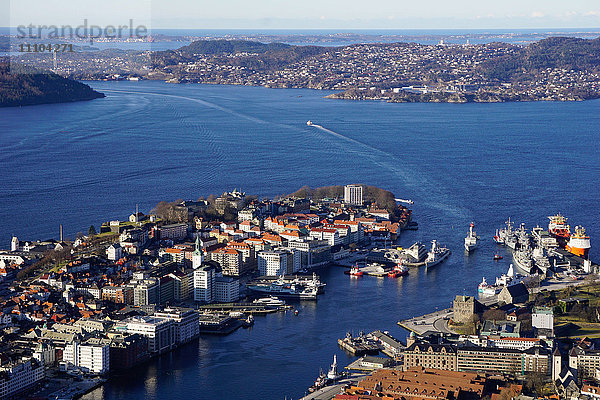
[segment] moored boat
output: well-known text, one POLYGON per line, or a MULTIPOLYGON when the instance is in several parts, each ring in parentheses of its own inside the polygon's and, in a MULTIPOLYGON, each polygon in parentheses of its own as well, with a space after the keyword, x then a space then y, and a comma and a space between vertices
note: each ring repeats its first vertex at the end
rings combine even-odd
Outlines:
POLYGON ((433 240, 431 249, 428 253, 427 257, 425 261, 425 266, 430 267, 434 266, 440 263, 447 258, 450 254, 450 250, 446 247, 442 247, 438 244, 437 240, 433 240))
POLYGON ((402 262, 399 262, 394 268, 394 269, 388 272, 388 277, 396 278, 399 277, 408 275, 408 268, 403 265, 402 266, 402 262))
POLYGON ((590 239, 588 235, 586 235, 585 229, 581 226, 576 226, 575 231, 570 237, 565 249, 571 253, 587 259, 590 248, 591 248, 590 239))

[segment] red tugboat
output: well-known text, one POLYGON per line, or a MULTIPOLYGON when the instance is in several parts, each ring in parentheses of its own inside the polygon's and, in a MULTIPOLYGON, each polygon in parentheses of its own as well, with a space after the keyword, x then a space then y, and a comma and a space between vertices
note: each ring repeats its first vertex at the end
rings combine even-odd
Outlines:
POLYGON ((388 277, 395 278, 408 275, 408 268, 402 265, 402 262, 398 262, 400 263, 397 263, 393 270, 389 271, 388 273, 388 277))
POLYGON ((493 260, 499 260, 503 259, 503 256, 498 253, 496 253, 493 258, 493 260))
POLYGON ((363 271, 360 270, 358 266, 355 265, 350 269, 349 274, 350 276, 357 277, 363 276, 363 271))
POLYGON ((570 237, 570 228, 567 222, 567 218, 563 216, 559 213, 559 214, 553 216, 549 216, 549 221, 548 230, 549 234, 556 238, 560 245, 564 247, 568 241, 570 237))

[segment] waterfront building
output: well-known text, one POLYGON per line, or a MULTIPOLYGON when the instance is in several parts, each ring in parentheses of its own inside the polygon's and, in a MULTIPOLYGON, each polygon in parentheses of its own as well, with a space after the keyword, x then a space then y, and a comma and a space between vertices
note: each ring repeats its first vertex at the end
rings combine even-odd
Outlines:
POLYGON ((258 268, 260 275, 267 276, 277 276, 291 274, 294 272, 294 256, 292 252, 281 249, 274 249, 276 250, 264 251, 260 251, 258 254, 258 268))
POLYGON ((85 373, 98 374, 106 374, 109 370, 110 364, 109 341, 104 339, 91 338, 86 341, 81 343, 76 341, 66 345, 63 352, 63 359, 61 363, 66 371, 74 367, 85 373))
POLYGON ((0 365, 0 399, 16 398, 20 395, 22 395, 39 383, 45 378, 44 366, 34 359, 24 360, 12 361, 6 364, 0 365))
POLYGON ((362 186, 358 185, 346 185, 344 188, 344 203, 349 205, 353 205, 362 206, 363 204, 363 190, 362 186))
POLYGON ((175 325, 173 321, 169 319, 159 318, 152 316, 137 316, 129 319, 125 321, 125 330, 129 333, 136 333, 144 336, 148 338, 148 348, 151 353, 161 353, 172 349, 175 345, 175 325))
POLYGON ((232 277, 226 276, 216 276, 214 280, 214 301, 218 303, 228 303, 238 301, 240 297, 239 290, 240 292, 240 285, 239 280, 232 277))
POLYGON ((194 302, 210 303, 214 301, 215 295, 214 291, 216 275, 221 271, 215 262, 208 262, 201 267, 194 270, 194 302))
POLYGON ((199 317, 197 312, 190 308, 170 307, 154 313, 154 317, 172 320, 175 327, 175 343, 178 344, 186 343, 197 337, 199 334, 199 317))
POLYGON ((110 369, 128 369, 145 361, 149 358, 148 343, 148 337, 138 334, 119 334, 115 335, 112 335, 109 349, 110 369))
POLYGON ((325 265, 332 261, 331 247, 326 240, 303 240, 301 241, 297 241, 289 242, 287 246, 289 248, 298 250, 300 254, 300 268, 310 268, 325 265))
POLYGON ((414 342, 403 351, 404 371, 413 367, 433 368, 442 370, 457 371, 457 351, 455 346, 447 344, 433 344, 422 342, 414 342))

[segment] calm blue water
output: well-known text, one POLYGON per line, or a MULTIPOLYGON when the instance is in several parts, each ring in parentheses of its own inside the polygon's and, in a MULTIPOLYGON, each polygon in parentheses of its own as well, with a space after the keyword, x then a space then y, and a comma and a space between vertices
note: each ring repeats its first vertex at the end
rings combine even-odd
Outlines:
POLYGON ((12 233, 24 239, 57 237, 60 223, 70 236, 109 219, 123 219, 139 205, 146 212, 160 200, 191 199, 240 187, 245 191, 271 197, 290 192, 303 185, 365 183, 387 188, 399 197, 414 199, 414 216, 421 230, 402 234, 401 246, 436 238, 454 250, 448 261, 429 271, 419 270, 400 280, 368 278, 351 280, 335 267, 321 274, 328 285, 318 302, 302 304, 300 315, 280 314, 259 318, 252 330, 240 330, 226 338, 203 338, 87 395, 86 399, 157 399, 174 397, 215 398, 258 397, 268 399, 299 398, 336 352, 342 363, 351 361, 337 347, 336 340, 348 331, 384 329, 401 338, 406 334, 395 325, 398 320, 450 305, 455 294, 473 294, 483 275, 490 280, 508 269, 509 256, 497 264, 490 259, 496 250, 489 237, 508 217, 531 226, 547 223, 546 216, 559 211, 570 217, 571 224, 583 224, 592 237, 592 259, 600 258, 599 192, 600 160, 598 156, 600 123, 599 101, 572 103, 440 104, 394 104, 323 99, 328 92, 305 90, 282 90, 234 86, 173 85, 147 81, 90 83, 109 97, 92 102, 0 109, 0 188, 0 245, 8 248, 12 233), (472 220, 484 242, 472 257, 464 256, 461 243, 472 220), (305 125, 309 119, 333 131, 329 133, 305 125))

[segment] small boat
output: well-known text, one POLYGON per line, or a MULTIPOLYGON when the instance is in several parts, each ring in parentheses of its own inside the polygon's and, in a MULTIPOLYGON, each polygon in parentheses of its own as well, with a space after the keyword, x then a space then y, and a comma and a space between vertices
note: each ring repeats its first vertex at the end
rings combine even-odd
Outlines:
POLYGON ((497 253, 493 256, 493 260, 499 260, 503 259, 503 256, 497 253))
POLYGON ((251 315, 249 315, 243 322, 243 327, 246 328, 253 326, 255 321, 253 316, 251 315))
POLYGON ((399 277, 403 276, 408 275, 408 268, 402 265, 402 262, 399 262, 394 268, 394 269, 388 272, 388 277, 396 278, 399 277))
POLYGON ((308 120, 310 121, 307 121, 307 126, 312 126, 313 125, 312 121, 308 120))
POLYGON ((348 273, 350 276, 359 277, 363 275, 364 274, 363 271, 360 270, 358 266, 354 265, 348 272, 348 273))
POLYGON ((297 309, 294 311, 294 315, 297 316, 299 315, 299 311, 297 309))

